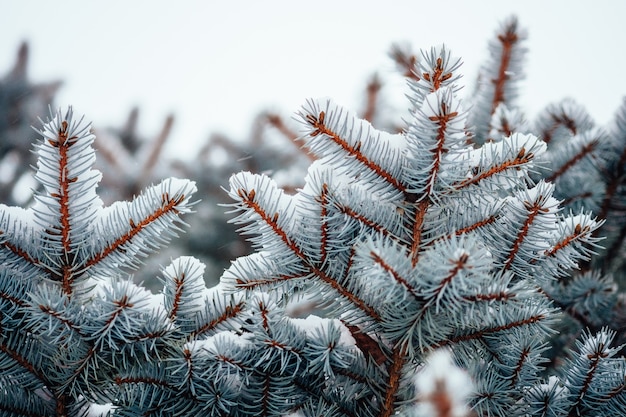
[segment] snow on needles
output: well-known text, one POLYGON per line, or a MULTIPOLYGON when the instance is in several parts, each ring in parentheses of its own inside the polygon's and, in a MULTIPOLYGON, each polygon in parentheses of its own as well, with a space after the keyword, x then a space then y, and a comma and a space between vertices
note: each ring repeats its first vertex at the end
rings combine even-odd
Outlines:
POLYGON ((443 349, 433 352, 427 360, 426 365, 417 375, 414 382, 417 390, 417 403, 412 411, 415 416, 461 417, 467 416, 469 412, 465 402, 472 391, 473 387, 472 381, 466 372, 454 365, 451 355, 448 350, 443 349))

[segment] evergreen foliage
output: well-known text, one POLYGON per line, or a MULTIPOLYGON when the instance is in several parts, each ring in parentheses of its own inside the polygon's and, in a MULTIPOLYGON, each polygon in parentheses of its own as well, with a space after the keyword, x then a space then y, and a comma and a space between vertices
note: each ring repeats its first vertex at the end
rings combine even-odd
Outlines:
POLYGON ((314 157, 299 189, 282 189, 270 175, 243 171, 232 176, 227 190, 232 220, 256 250, 234 261, 214 288, 205 288, 202 263, 191 257, 176 258, 161 273, 162 290, 154 295, 129 278, 147 255, 166 245, 184 224, 180 217, 193 210, 194 182, 172 178, 150 187, 131 201, 105 205, 95 190, 102 176, 96 169, 91 130, 70 111, 54 113, 39 133, 35 204, 27 209, 0 204, 0 414, 8 416, 114 415, 119 416, 471 416, 613 416, 626 414, 626 364, 623 347, 625 326, 622 252, 626 227, 621 220, 626 117, 622 108, 610 130, 597 129, 581 107, 569 101, 549 106, 533 127, 515 105, 521 71, 524 34, 512 18, 498 32, 470 107, 459 98, 461 61, 445 47, 432 48, 418 56, 396 47, 391 54, 406 71, 411 111, 401 132, 383 132, 330 100, 309 100, 296 115, 303 131, 298 140, 314 157))
MULTIPOLYGON (((104 128, 94 127, 93 132, 95 134, 94 147, 98 156, 93 168, 105 173, 99 185, 99 194, 105 205, 111 204, 119 200, 131 200, 144 188, 164 178, 175 176, 179 177, 172 168, 171 163, 163 155, 163 150, 170 137, 170 132, 174 123, 174 115, 167 116, 159 133, 153 137, 148 137, 138 131, 139 109, 134 107, 130 112, 126 121, 121 128, 114 127, 104 128)), ((157 292, 161 289, 162 285, 156 278, 163 265, 167 264, 170 260, 183 254, 198 256, 200 255, 184 245, 185 239, 181 239, 174 245, 169 245, 163 248, 156 254, 146 259, 141 269, 134 272, 134 281, 143 285, 149 290, 157 292)), ((207 264, 210 260, 206 256, 201 259, 207 264)))
POLYGON ((47 113, 48 106, 52 103, 54 95, 60 86, 61 82, 33 83, 29 80, 28 73, 29 48, 27 43, 22 43, 18 49, 15 64, 0 81, 0 165, 2 169, 0 177, 0 201, 6 204, 15 205, 31 202, 32 196, 28 189, 34 186, 30 166, 36 162, 36 157, 32 154, 31 126, 36 125, 39 117, 47 113))
POLYGON ((132 198, 153 181, 159 178, 167 177, 171 170, 168 163, 158 164, 162 158, 162 151, 170 136, 170 132, 174 122, 174 115, 167 115, 160 132, 153 138, 143 137, 138 131, 139 109, 135 107, 130 112, 127 120, 122 128, 94 129, 96 136, 94 146, 97 150, 99 157, 95 166, 100 170, 107 173, 100 185, 105 190, 102 197, 106 205, 119 200, 132 198))
POLYGON ((128 363, 130 357, 152 354, 155 344, 152 339, 166 329, 158 319, 163 313, 150 305, 147 291, 131 283, 122 271, 136 269, 144 256, 166 245, 179 229, 179 217, 191 210, 190 198, 196 186, 187 180, 169 179, 147 189, 131 202, 119 202, 105 208, 95 191, 102 174, 91 168, 95 159, 89 125, 76 119, 69 109, 65 114, 56 113, 40 132, 42 139, 37 147, 38 158, 36 178, 42 189, 35 194, 35 204, 29 209, 0 205, 0 257, 1 261, 0 300, 0 367, 3 371, 0 377, 0 410, 7 415, 77 415, 88 403, 110 392, 111 379, 119 363, 128 363))

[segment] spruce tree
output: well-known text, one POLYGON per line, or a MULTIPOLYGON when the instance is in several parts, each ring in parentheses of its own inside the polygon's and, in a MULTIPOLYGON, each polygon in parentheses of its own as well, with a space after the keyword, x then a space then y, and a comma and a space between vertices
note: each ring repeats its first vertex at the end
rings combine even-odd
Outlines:
POLYGON ((577 105, 567 102, 549 107, 534 127, 515 105, 525 35, 512 18, 500 28, 470 107, 459 96, 462 63, 445 46, 430 49, 416 56, 396 48, 395 59, 406 67, 410 112, 400 132, 384 132, 330 100, 309 100, 296 115, 302 131, 299 140, 314 156, 300 188, 283 190, 269 174, 241 172, 231 176, 227 190, 232 221, 253 244, 254 253, 236 259, 213 288, 205 288, 202 263, 191 257, 176 258, 161 273, 162 290, 155 295, 129 279, 144 257, 166 245, 193 209, 196 186, 192 181, 171 178, 147 189, 131 201, 105 205, 95 191, 102 175, 95 169, 90 128, 70 110, 54 113, 39 133, 35 204, 27 209, 0 204, 0 413, 9 416, 111 415, 116 416, 452 416, 614 416, 626 413, 622 261, 623 226, 619 216, 623 191, 624 117, 621 109, 611 130, 596 129, 577 105))

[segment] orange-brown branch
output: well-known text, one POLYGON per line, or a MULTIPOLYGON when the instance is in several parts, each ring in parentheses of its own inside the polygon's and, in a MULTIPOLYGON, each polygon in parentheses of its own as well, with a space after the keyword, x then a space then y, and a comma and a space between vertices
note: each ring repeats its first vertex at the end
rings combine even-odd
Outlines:
POLYGON ((400 382, 402 374, 402 369, 407 359, 406 356, 406 347, 402 346, 395 347, 391 359, 392 361, 388 369, 388 375, 389 377, 387 387, 383 401, 380 417, 391 417, 394 413, 397 393, 400 387, 400 382))
POLYGON ((273 277, 269 279, 257 279, 245 281, 241 278, 237 278, 236 281, 237 288, 252 290, 252 289, 256 289, 259 287, 276 285, 277 282, 286 281, 304 278, 308 276, 308 272, 304 274, 300 274, 288 275, 282 274, 277 277, 273 277))
POLYGON ((580 151, 564 164, 557 170, 552 173, 545 181, 549 182, 553 182, 586 156, 592 153, 595 149, 599 142, 596 140, 594 140, 582 147, 580 151))
POLYGON ((377 110, 377 101, 378 95, 382 87, 382 85, 379 78, 375 75, 368 84, 366 89, 367 95, 366 106, 361 118, 370 122, 372 122, 376 114, 377 110))
POLYGON ((350 207, 341 205, 337 207, 341 212, 380 233, 385 236, 389 237, 393 237, 390 231, 381 225, 376 223, 370 219, 358 213, 350 207))
POLYGON ((505 301, 510 299, 514 297, 514 295, 503 291, 498 292, 482 294, 478 294, 470 296, 465 296, 464 299, 468 301, 474 302, 481 301, 505 301))
POLYGON ((458 116, 458 112, 449 112, 445 103, 441 103, 441 114, 429 117, 431 121, 436 122, 439 126, 437 136, 437 146, 431 151, 434 155, 433 166, 429 174, 428 182, 430 185, 426 192, 426 195, 422 196, 420 201, 416 209, 413 226, 411 252, 412 264, 413 266, 417 265, 423 230, 423 224, 426 212, 430 204, 429 196, 432 192, 436 177, 439 171, 442 155, 448 151, 445 147, 445 136, 447 125, 451 120, 458 116))
POLYGON ((176 206, 182 202, 186 197, 183 195, 176 199, 170 200, 168 195, 163 195, 163 205, 148 216, 137 223, 130 218, 130 225, 131 227, 129 231, 111 243, 101 252, 86 262, 86 266, 93 266, 107 257, 112 253, 120 248, 124 244, 130 242, 132 238, 142 231, 146 227, 168 213, 172 212, 177 213, 176 206))
POLYGON ((399 45, 394 45, 391 50, 390 53, 391 58, 395 61, 398 68, 403 72, 403 76, 407 78, 411 79, 415 81, 419 81, 420 77, 416 73, 417 65, 417 58, 414 54, 409 51, 405 51, 399 45))
MULTIPOLYGON (((23 259, 29 263, 33 265, 39 265, 40 261, 30 256, 26 251, 7 241, 3 241, 0 245, 6 248, 18 257, 23 259)), ((0 236, 4 235, 4 233, 0 231, 0 236)))
MULTIPOLYGON (((290 143, 295 144, 297 139, 298 139, 299 135, 287 126, 279 115, 271 113, 265 115, 265 119, 267 123, 277 129, 290 143)), ((315 155, 310 152, 308 147, 304 146, 298 146, 298 149, 302 151, 312 162, 317 159, 315 155)))
POLYGON ((550 116, 553 122, 549 127, 542 132, 542 137, 545 143, 550 143, 552 136, 559 126, 563 126, 570 131, 572 135, 576 135, 578 128, 576 122, 569 115, 564 112, 559 114, 551 113, 550 116))
POLYGON ((442 157, 443 154, 448 152, 448 150, 445 146, 447 124, 456 117, 458 116, 458 112, 449 112, 445 103, 441 103, 441 113, 437 115, 429 117, 429 119, 438 125, 437 137, 436 140, 437 144, 435 148, 431 150, 433 157, 433 165, 428 177, 428 184, 430 184, 427 194, 431 194, 436 179, 440 169, 442 157))
POLYGON ((524 365, 530 353, 530 348, 526 347, 522 350, 519 359, 513 372, 513 377, 511 381, 510 385, 514 387, 516 385, 523 368, 524 365))
POLYGON ((262 301, 261 300, 258 304, 259 311, 262 319, 262 323, 263 329, 268 332, 270 328, 269 323, 269 312, 267 308, 267 305, 262 301))
POLYGON ((358 161, 369 169, 376 173, 378 177, 382 178, 400 192, 404 192, 406 188, 400 181, 380 166, 371 160, 360 151, 360 143, 356 146, 352 146, 335 132, 325 125, 325 112, 321 111, 317 117, 312 115, 306 115, 307 122, 315 129, 310 134, 310 136, 314 137, 321 134, 325 135, 333 142, 342 148, 348 155, 352 156, 358 161))
POLYGON ((423 224, 425 219, 426 212, 428 208, 430 203, 427 199, 422 199, 418 204, 415 215, 413 226, 411 248, 411 259, 413 267, 417 265, 421 243, 422 235, 423 224))
POLYGON ((69 207, 69 185, 77 181, 77 177, 69 177, 68 158, 68 153, 69 149, 77 140, 77 136, 68 137, 68 125, 67 121, 63 121, 58 133, 58 137, 56 141, 49 139, 49 143, 54 147, 58 148, 59 156, 59 192, 51 195, 59 201, 60 208, 61 238, 61 243, 66 254, 71 252, 71 244, 70 233, 71 229, 69 207))
POLYGON ((174 282, 176 287, 173 299, 172 308, 169 314, 170 319, 174 319, 177 315, 178 309, 180 305, 182 294, 184 287, 185 274, 184 273, 179 277, 175 277, 174 282))
MULTIPOLYGON (((608 357, 607 353, 597 351, 592 354, 586 356, 590 361, 590 367, 587 371, 587 374, 580 391, 577 403, 579 403, 587 393, 588 390, 593 379, 596 375, 601 359, 608 357)), ((604 346, 600 345, 600 350, 604 346)))
POLYGON ((504 267, 505 270, 510 268, 520 248, 526 237, 535 218, 543 209, 539 204, 535 203, 531 205, 526 202, 529 213, 524 223, 519 231, 512 248, 505 262, 504 267))
POLYGON ((433 85, 431 89, 431 92, 438 90, 444 82, 451 78, 453 74, 444 72, 443 61, 442 57, 438 57, 436 61, 436 65, 433 69, 433 73, 432 78, 430 73, 423 73, 422 78, 432 83, 433 85))
POLYGON ((8 301, 16 305, 21 307, 25 307, 28 306, 27 302, 12 295, 2 291, 0 291, 0 298, 8 301))
POLYGON ((407 279, 401 276, 397 270, 396 270, 390 265, 381 257, 375 252, 371 251, 370 254, 373 260, 392 276, 395 281, 407 289, 407 290, 416 301, 421 304, 424 300, 424 298, 418 294, 418 292, 411 284, 407 279))
POLYGON ((294 255, 301 259, 315 276, 327 284, 340 294, 373 319, 377 321, 381 320, 380 315, 370 306, 365 302, 339 283, 338 281, 310 263, 308 258, 299 246, 288 237, 286 233, 278 224, 278 213, 270 214, 265 211, 254 199, 256 192, 253 190, 248 191, 241 189, 237 193, 242 199, 245 205, 258 214, 261 218, 273 231, 294 255))
POLYGON ((487 335, 519 327, 536 323, 546 318, 545 314, 538 314, 521 320, 490 328, 480 330, 476 332, 449 338, 431 346, 432 350, 438 348, 456 343, 479 339, 487 335))
MULTIPOLYGON (((124 309, 128 308, 132 308, 135 304, 129 302, 129 297, 125 294, 118 300, 113 301, 113 304, 118 307, 112 312, 110 316, 105 322, 103 327, 108 328, 116 319, 120 315, 124 309)), ((88 365, 90 360, 95 356, 97 352, 95 346, 92 345, 89 349, 85 356, 75 363, 79 365, 74 371, 71 379, 77 378, 80 374, 88 365)))
POLYGON ((44 313, 49 315, 64 324, 67 328, 71 329, 81 336, 85 336, 81 331, 80 327, 57 311, 52 309, 50 306, 43 305, 39 305, 39 309, 44 313))
POLYGON ((516 24, 514 23, 507 27, 504 34, 498 35, 498 39, 502 45, 502 52, 498 74, 496 79, 491 80, 495 87, 495 89, 491 109, 491 114, 493 114, 499 104, 504 102, 506 98, 504 92, 506 84, 509 79, 508 73, 511 59, 512 51, 519 39, 519 38, 516 32, 516 24))
POLYGON ((545 256, 549 257, 553 257, 559 251, 565 248, 575 241, 581 238, 581 236, 586 235, 590 230, 590 226, 586 226, 582 227, 579 223, 575 227, 574 234, 567 236, 555 245, 549 250, 545 251, 545 256))
POLYGON ((454 267, 450 270, 448 275, 444 279, 440 281, 435 291, 436 293, 440 293, 444 288, 447 285, 458 275, 461 270, 465 269, 466 264, 469 258, 467 254, 464 254, 459 257, 459 259, 454 262, 454 267))
POLYGON ((40 372, 28 359, 21 355, 17 352, 11 349, 3 343, 0 343, 0 352, 2 352, 9 357, 37 379, 46 387, 51 387, 45 375, 40 372))
POLYGON ((244 306, 244 302, 240 302, 232 306, 226 306, 224 310, 223 314, 217 317, 195 330, 190 338, 196 338, 197 336, 210 331, 216 328, 219 324, 224 322, 231 318, 233 318, 243 311, 244 306))
POLYGON ((328 215, 328 186, 325 182, 322 186, 322 191, 319 197, 319 201, 321 208, 320 219, 321 217, 321 245, 320 243, 321 260, 320 264, 324 264, 326 260, 327 255, 328 235, 328 223, 327 219, 328 215))
POLYGON ((455 231, 455 235, 458 236, 469 233, 480 228, 488 225, 493 223, 497 220, 497 216, 490 216, 473 224, 457 230, 455 231))
POLYGON ((358 326, 351 325, 347 322, 342 320, 342 322, 350 332, 357 346, 363 353, 366 357, 369 355, 377 365, 381 366, 386 360, 386 356, 379 344, 380 342, 361 330, 358 326))
POLYGON ((172 386, 165 381, 159 379, 148 377, 127 377, 115 376, 115 382, 117 385, 132 384, 145 384, 157 386, 169 389, 173 391, 177 389, 172 386))
POLYGON ((531 162, 535 155, 531 152, 526 153, 526 149, 522 147, 514 159, 505 161, 498 165, 492 167, 486 171, 480 173, 471 178, 465 180, 454 185, 454 188, 458 190, 480 182, 486 179, 494 176, 509 169, 516 169, 524 164, 531 162))
MULTIPOLYGON (((67 121, 63 121, 58 132, 57 140, 48 139, 49 144, 58 149, 59 157, 59 171, 58 176, 59 190, 55 193, 51 193, 51 197, 55 198, 59 202, 60 218, 59 216, 60 228, 59 233, 64 253, 63 262, 71 262, 71 257, 69 255, 72 251, 72 244, 70 235, 72 226, 71 223, 69 206, 70 202, 69 192, 70 184, 77 181, 78 177, 70 177, 68 154, 69 150, 78 138, 76 136, 68 137, 68 125, 67 121)), ((65 294, 71 295, 74 274, 70 264, 64 264, 60 266, 61 272, 62 288, 65 294)))

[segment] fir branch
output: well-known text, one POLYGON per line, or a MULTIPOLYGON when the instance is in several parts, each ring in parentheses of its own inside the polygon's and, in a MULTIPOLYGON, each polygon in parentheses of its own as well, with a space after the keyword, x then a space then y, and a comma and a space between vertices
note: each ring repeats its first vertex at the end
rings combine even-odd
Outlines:
POLYGON ((57 320, 61 323, 66 327, 76 333, 82 337, 86 337, 81 331, 80 325, 78 323, 74 323, 72 319, 65 316, 64 312, 58 311, 54 309, 50 306, 41 304, 37 307, 45 314, 57 320))
POLYGON ((371 78, 367 85, 366 91, 367 95, 366 102, 366 106, 361 116, 362 119, 372 123, 377 113, 377 104, 379 93, 382 87, 382 83, 378 75, 374 74, 371 78))
POLYGON ((518 32, 518 23, 516 19, 512 19, 505 24, 505 25, 497 36, 498 41, 501 43, 501 51, 500 64, 498 68, 496 79, 489 80, 495 85, 491 108, 491 113, 493 114, 500 103, 505 103, 505 85, 509 78, 509 75, 513 50, 520 39, 518 32))
POLYGON ((528 150, 523 146, 522 146, 514 157, 513 154, 512 156, 494 165, 492 165, 486 170, 480 171, 473 175, 473 177, 466 179, 454 185, 455 189, 460 190, 478 184, 482 181, 493 178, 501 174, 515 170, 519 171, 528 165, 530 165, 536 156, 535 152, 528 150))
POLYGON ((412 297, 419 303, 423 303, 426 299, 420 294, 419 294, 418 290, 411 285, 408 278, 403 277, 401 273, 393 268, 393 266, 389 264, 378 254, 371 250, 370 254, 375 264, 379 265, 387 272, 392 276, 395 281, 405 288, 412 297))
MULTIPOLYGON (((432 188, 433 188, 439 171, 442 157, 442 155, 448 151, 444 145, 446 142, 446 132, 448 123, 450 122, 459 115, 458 111, 449 111, 445 102, 441 102, 441 108, 438 114, 428 117, 429 120, 435 123, 438 127, 436 140, 436 147, 430 151, 436 156, 433 159, 432 167, 428 176, 427 184, 429 184, 429 188, 426 194, 430 196, 433 192, 432 188)), ((434 85, 437 87, 440 81, 434 85)))
MULTIPOLYGON (((363 330, 356 326, 351 325, 347 322, 342 322, 350 332, 355 341, 357 347, 365 354, 372 358, 377 365, 381 366, 387 361, 387 356, 380 346, 380 342, 376 340, 371 336, 365 333, 363 330)), ((349 374, 352 379, 358 380, 362 380, 362 377, 349 374)))
POLYGON ((406 345, 401 346, 396 346, 393 351, 390 365, 387 369, 388 378, 386 382, 386 389, 381 408, 380 417, 389 417, 394 415, 395 405, 398 402, 397 393, 400 388, 402 370, 406 362, 406 345))
POLYGON ((317 200, 321 207, 320 217, 322 221, 321 225, 320 262, 323 265, 326 261, 328 253, 329 233, 329 226, 328 222, 329 210, 329 200, 328 202, 329 194, 329 188, 327 183, 323 183, 321 189, 320 193, 317 200))
MULTIPOLYGON (((71 228, 70 224, 69 207, 69 184, 77 181, 78 177, 69 177, 68 160, 68 153, 70 148, 78 139, 78 135, 68 136, 68 122, 63 120, 59 129, 57 140, 48 139, 48 142, 54 147, 59 149, 59 193, 51 193, 51 196, 59 201, 60 211, 60 228, 61 242, 66 255, 71 251, 70 243, 70 237, 69 233, 71 228)), ((63 289, 71 287, 71 282, 67 285, 64 281, 63 289)))
MULTIPOLYGON (((32 257, 27 251, 12 243, 7 240, 1 242, 2 247, 7 249, 13 254, 17 257, 22 259, 29 264, 35 265, 39 265, 41 262, 32 257)), ((6 236, 6 233, 0 232, 0 236, 6 236)))
MULTIPOLYGON (((454 235, 461 236, 465 234, 469 234, 482 228, 490 225, 496 222, 499 218, 494 215, 491 215, 474 223, 465 227, 459 229, 454 232, 454 235)), ((452 236, 450 235, 447 237, 449 238, 452 236)))
POLYGON ((428 51, 421 51, 422 59, 418 61, 415 71, 418 79, 409 79, 409 85, 415 95, 411 98, 417 110, 422 106, 424 98, 429 94, 445 89, 450 89, 455 95, 460 87, 456 84, 461 76, 458 71, 461 65, 461 59, 452 56, 451 51, 444 46, 437 48, 432 48, 428 51))
POLYGON ((492 327, 486 328, 473 332, 458 335, 450 337, 449 339, 443 340, 429 347, 431 350, 455 344, 484 338, 485 336, 504 331, 541 322, 548 318, 545 313, 537 313, 523 319, 492 327))
POLYGON ((417 265, 421 248, 422 240, 423 226, 426 214, 427 211, 430 205, 430 200, 424 199, 418 203, 418 205, 415 211, 415 216, 413 220, 413 225, 411 245, 410 251, 411 255, 411 262, 414 267, 417 265))
POLYGON ((396 66, 400 72, 405 77, 419 82, 420 78, 416 71, 418 60, 416 55, 412 53, 410 46, 406 45, 394 44, 390 47, 389 55, 396 64, 396 66))
POLYGON ((295 132, 286 126, 285 122, 283 120, 278 114, 273 113, 269 113, 265 115, 265 117, 268 123, 279 131, 291 142, 295 142, 299 135, 295 132))
POLYGON ((150 187, 130 202, 119 202, 107 208, 95 226, 97 230, 101 231, 103 238, 96 242, 92 251, 83 262, 84 268, 90 269, 117 267, 134 267, 137 262, 136 256, 141 256, 154 251, 168 242, 170 236, 175 236, 176 224, 183 223, 178 216, 191 211, 192 203, 190 199, 196 188, 194 184, 186 181, 170 178, 155 186, 150 187), (126 218, 126 225, 118 221, 119 217, 126 218))
POLYGON ((525 347, 520 354, 518 360, 512 373, 513 377, 511 380, 511 386, 515 386, 519 380, 525 363, 528 359, 530 352, 530 348, 525 347))
MULTIPOLYGON (((245 184, 245 179, 239 179, 234 176, 231 180, 231 196, 236 196, 241 201, 242 209, 254 213, 259 220, 282 244, 282 246, 288 250, 290 254, 301 262, 308 273, 316 277, 336 291, 339 295, 352 303, 375 321, 381 320, 378 313, 370 306, 344 286, 337 280, 315 265, 310 263, 306 254, 288 235, 286 231, 279 223, 280 215, 276 212, 272 213, 265 210, 260 201, 256 201, 257 193, 255 188, 248 189, 244 188, 237 188, 233 190, 232 188, 238 186, 240 182, 245 184)), ((292 278, 295 276, 285 275, 281 275, 281 279, 292 278)), ((269 190, 266 185, 258 184, 264 189, 269 190)), ((257 180, 255 181, 264 181, 263 179, 257 180)), ((249 286, 249 281, 245 284, 249 286)))
POLYGON ((553 132, 560 126, 564 126, 572 135, 576 135, 577 129, 575 121, 568 115, 564 113, 558 114, 551 113, 551 116, 553 123, 550 127, 543 132, 544 141, 549 142, 551 141, 553 132))
POLYGON ((131 218, 129 222, 130 226, 129 231, 116 239, 105 247, 102 251, 86 261, 86 267, 94 266, 112 253, 119 250, 119 248, 131 241, 136 235, 142 231, 149 225, 156 222, 162 217, 168 214, 178 214, 177 206, 186 199, 185 195, 178 196, 174 199, 170 199, 169 195, 166 192, 162 197, 161 207, 148 215, 137 222, 131 218))
POLYGON ((1 298, 15 305, 15 306, 23 308, 28 306, 29 304, 24 300, 9 293, 4 291, 0 291, 0 298, 1 298))
POLYGON ((376 173, 377 176, 383 178, 397 189, 400 191, 405 191, 403 187, 391 174, 387 173, 384 169, 368 159, 367 157, 360 152, 360 142, 354 147, 350 145, 337 134, 330 129, 324 124, 325 120, 325 112, 321 111, 317 117, 313 115, 306 115, 306 120, 314 130, 310 134, 311 137, 315 137, 321 134, 326 136, 332 141, 337 144, 351 156, 355 157, 358 161, 369 168, 376 173))
POLYGON ((393 234, 385 225, 378 223, 374 220, 367 217, 367 216, 357 212, 354 208, 341 204, 337 204, 337 209, 343 214, 357 221, 367 227, 377 232, 386 237, 395 238, 393 234))
POLYGON ((490 41, 489 46, 490 57, 487 63, 481 68, 480 77, 474 97, 473 115, 470 119, 475 131, 474 138, 479 145, 486 142, 497 120, 492 120, 497 108, 503 105, 511 108, 518 95, 516 81, 523 78, 521 62, 525 53, 523 42, 526 38, 526 32, 520 28, 516 17, 509 17, 496 32, 495 38, 490 41))
POLYGON ((255 201, 256 194, 256 190, 253 188, 249 190, 240 188, 236 190, 236 192, 240 199, 244 207, 257 215, 262 223, 268 226, 272 230, 273 234, 277 236, 279 241, 283 243, 287 249, 299 258, 306 258, 300 247, 297 246, 287 234, 287 233, 279 224, 280 213, 276 212, 269 212, 257 201, 255 201))
POLYGON ((331 155, 340 149, 342 157, 347 156, 354 159, 360 164, 372 172, 374 177, 385 182, 394 189, 401 193, 405 192, 405 187, 397 178, 394 171, 398 171, 398 166, 394 164, 398 157, 393 149, 387 149, 375 157, 372 146, 372 142, 384 143, 381 132, 375 132, 379 140, 361 142, 370 135, 371 127, 363 123, 358 124, 353 116, 339 111, 329 102, 326 106, 326 110, 321 110, 321 107, 314 103, 309 103, 300 116, 309 128, 307 144, 313 152, 320 156, 331 155), (352 132, 358 132, 361 137, 349 140, 342 136, 348 133, 347 128, 352 132), (395 169, 392 172, 388 167, 395 169), (349 126, 350 121, 353 125, 349 126), (368 145, 363 146, 364 142, 368 145))
POLYGON ((37 369, 35 365, 25 357, 18 352, 12 349, 1 341, 0 344, 0 351, 9 357, 14 363, 18 365, 37 380, 40 381, 41 385, 46 388, 52 386, 50 382, 46 377, 41 370, 37 369))
POLYGON ((549 182, 553 182, 556 180, 575 165, 581 160, 586 157, 592 154, 596 149, 599 144, 599 139, 593 139, 584 145, 576 155, 574 155, 560 167, 546 178, 545 181, 549 182))
POLYGON ((177 392, 176 387, 170 385, 166 380, 162 379, 155 378, 149 377, 139 377, 141 376, 134 377, 126 376, 128 377, 115 376, 115 383, 120 386, 126 385, 130 385, 143 384, 152 385, 160 388, 164 388, 172 392, 177 392))
POLYGON ((503 266, 505 270, 510 268, 513 262, 520 251, 520 248, 528 235, 531 227, 536 217, 542 213, 546 213, 549 209, 544 206, 544 197, 540 195, 538 199, 534 202, 524 201, 524 208, 529 212, 520 228, 506 259, 503 266))
MULTIPOLYGON (((14 415, 92 415, 96 404, 109 404, 108 415, 320 416, 523 415, 621 415, 625 406, 622 307, 624 295, 609 273, 605 253, 596 254, 602 222, 581 209, 562 215, 563 202, 590 193, 583 202, 612 215, 623 212, 619 128, 607 141, 579 108, 569 103, 547 109, 534 130, 547 133, 550 147, 530 133, 521 111, 514 106, 521 69, 523 32, 511 18, 497 35, 472 109, 467 113, 458 97, 461 62, 444 47, 423 51, 419 60, 411 52, 397 52, 396 59, 409 79, 411 113, 401 134, 386 134, 329 101, 309 101, 299 113, 304 132, 301 138, 315 159, 299 188, 282 187, 267 175, 233 174, 228 192, 235 223, 257 251, 233 262, 214 289, 205 288, 202 263, 191 257, 176 258, 161 273, 162 291, 157 295, 130 281, 125 271, 139 268, 142 258, 166 245, 184 224, 180 217, 192 211, 193 182, 169 178, 129 201, 105 207, 95 191, 102 174, 91 168, 95 162, 89 125, 76 121, 71 110, 56 114, 41 130, 36 179, 40 185, 33 208, 0 207, 0 411, 14 415), (577 273, 578 262, 593 258, 586 273, 577 273), (576 338, 577 348, 565 353, 576 338)), ((266 113, 258 119, 251 143, 263 146, 262 127, 270 124, 292 140, 298 135, 266 113)), ((611 252, 617 257, 626 225, 618 219, 608 222, 611 252)), ((379 86, 373 83, 364 115, 371 120, 379 86)), ((245 148, 225 142, 221 147, 247 157, 245 148)), ((124 135, 134 136, 135 112, 124 135)))
POLYGON ((507 216, 503 216, 501 226, 511 234, 512 240, 503 254, 502 265, 503 270, 511 270, 518 274, 525 274, 530 277, 532 265, 536 260, 550 245, 546 240, 546 227, 553 227, 558 224, 556 215, 559 201, 551 197, 555 187, 551 184, 540 181, 536 186, 529 190, 524 190, 516 194, 515 203, 507 205, 511 219, 505 220, 507 216))
POLYGON ((244 279, 240 277, 235 278, 235 282, 238 288, 249 290, 257 290, 262 288, 266 286, 273 286, 280 283, 284 281, 300 280, 309 277, 308 271, 307 273, 302 273, 290 275, 280 275, 276 277, 272 277, 263 279, 244 279))
MULTIPOLYGON (((617 371, 621 373, 624 370, 615 369, 611 369, 611 358, 616 354, 616 349, 609 347, 614 337, 614 333, 603 328, 597 335, 585 334, 582 342, 577 340, 578 352, 573 352, 574 356, 568 363, 572 370, 565 381, 566 385, 571 390, 572 400, 570 411, 570 415, 579 415, 592 408, 594 405, 591 399, 597 396, 590 392, 593 385, 598 384, 608 374, 617 371)), ((601 392, 605 390, 597 390, 601 392)))
POLYGON ((550 257, 554 257, 560 251, 569 246, 574 242, 585 241, 591 236, 592 229, 590 225, 585 225, 583 226, 579 223, 575 225, 575 226, 572 234, 564 237, 558 242, 549 249, 545 251, 545 256, 550 257))
POLYGON ((512 293, 504 291, 495 291, 497 292, 492 292, 469 295, 464 296, 464 299, 471 302, 476 302, 480 301, 484 302, 495 301, 506 301, 515 297, 516 295, 512 293))
POLYGON ((565 99, 560 102, 548 105, 540 115, 535 129, 546 143, 559 142, 564 138, 574 136, 589 130, 594 125, 593 121, 587 112, 582 106, 570 99, 565 99))
POLYGON ((153 171, 162 153, 162 151, 169 137, 174 121, 174 115, 168 115, 165 121, 161 131, 154 142, 150 150, 150 152, 146 160, 142 169, 142 178, 139 183, 142 183, 148 178, 153 171))
POLYGON ((618 196, 617 194, 624 177, 626 166, 626 142, 624 139, 624 132, 626 132, 626 99, 617 111, 610 137, 614 145, 613 147, 615 151, 604 170, 603 174, 608 179, 605 193, 597 216, 602 219, 606 219, 618 196))
MULTIPOLYGON (((39 158, 35 178, 43 187, 35 196, 35 205, 29 209, 1 206, 3 275, 12 271, 12 281, 3 280, 0 308, 1 327, 0 358, 10 380, 17 378, 24 382, 24 395, 36 394, 39 398, 32 404, 47 404, 63 416, 83 409, 94 396, 107 398, 111 380, 105 377, 118 361, 127 362, 126 352, 135 357, 141 351, 148 359, 156 346, 171 338, 172 332, 159 314, 146 308, 146 294, 135 287, 116 283, 122 272, 116 269, 129 263, 119 261, 132 253, 144 253, 155 246, 155 241, 141 248, 141 240, 155 233, 171 233, 179 216, 190 210, 189 198, 196 188, 187 180, 169 180, 163 183, 159 200, 153 191, 129 204, 106 209, 94 191, 101 174, 91 169, 95 159, 89 125, 76 120, 70 108, 65 114, 58 111, 40 132, 44 139, 37 148, 39 158), (161 205, 162 213, 157 208, 155 219, 148 215, 135 225, 136 214, 144 208, 150 199, 152 205, 161 205), (123 222, 131 225, 131 232, 115 236, 123 222), (109 280, 96 283, 92 279, 99 272, 109 280), (98 251, 98 246, 113 242, 108 251, 98 251), (96 233, 103 224, 109 225, 104 234, 96 233), (6 330, 10 322, 12 336, 7 338, 6 330), (106 268, 97 268, 104 261, 109 262, 106 268), (40 394, 49 391, 48 399, 40 394), (107 217, 111 213, 118 217, 107 217)), ((158 238, 166 241, 167 234, 158 238)))

